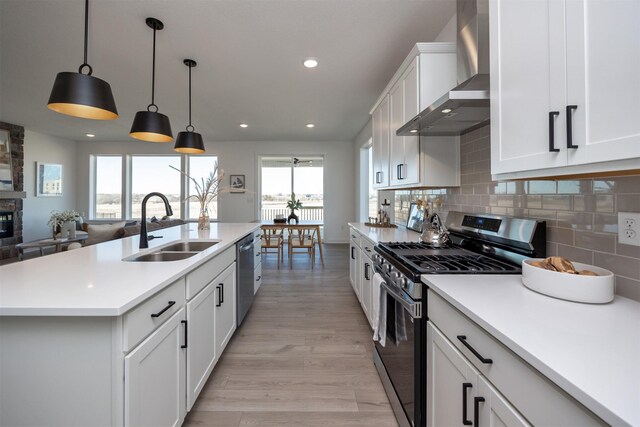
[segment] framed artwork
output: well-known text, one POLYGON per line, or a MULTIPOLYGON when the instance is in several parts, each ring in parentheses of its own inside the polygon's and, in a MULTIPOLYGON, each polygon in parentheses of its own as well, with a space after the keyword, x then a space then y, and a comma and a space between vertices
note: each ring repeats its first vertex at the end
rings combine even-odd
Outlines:
POLYGON ((63 194, 63 188, 62 165, 37 162, 36 165, 36 197, 61 197, 63 194))
POLYGON ((414 202, 411 202, 409 210, 409 214, 407 218, 407 228, 421 233, 423 230, 423 224, 425 219, 424 217, 425 211, 421 209, 418 209, 418 205, 414 202))
POLYGON ((230 185, 231 189, 230 192, 233 193, 241 193, 245 192, 245 175, 230 175, 230 185))
POLYGON ((13 176, 11 160, 10 139, 10 135, 9 131, 2 129, 0 132, 0 191, 14 191, 12 179, 13 176))

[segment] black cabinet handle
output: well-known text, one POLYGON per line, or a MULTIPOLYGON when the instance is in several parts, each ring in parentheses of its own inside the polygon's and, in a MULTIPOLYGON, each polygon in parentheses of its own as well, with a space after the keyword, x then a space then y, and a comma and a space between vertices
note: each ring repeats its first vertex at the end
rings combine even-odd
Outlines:
POLYGON ((181 323, 184 324, 184 330, 185 334, 184 339, 184 345, 181 346, 181 348, 186 349, 188 345, 188 329, 187 320, 182 320, 181 323))
POLYGON ((472 347, 466 340, 466 336, 464 335, 458 335, 457 337, 467 349, 469 349, 482 363, 487 364, 491 364, 493 363, 492 359, 488 358, 485 358, 472 347))
POLYGON ((378 184, 382 183, 382 173, 383 172, 379 171, 375 173, 375 183, 378 184))
POLYGON ((167 306, 157 313, 150 314, 152 318, 156 318, 160 316, 165 312, 171 308, 176 302, 174 301, 169 301, 167 306))
POLYGON ((261 276, 258 276, 257 280, 256 278, 256 282, 259 282, 261 280, 261 276))
POLYGON ((470 383, 463 383, 462 386, 462 413, 463 425, 472 425, 473 423, 469 420, 466 418, 468 417, 467 410, 467 389, 472 388, 472 384, 470 383))
POLYGON ((355 260, 354 249, 356 248, 352 246, 351 249, 351 259, 355 260))
POLYGON ((481 402, 485 402, 485 399, 482 397, 475 397, 474 400, 474 423, 475 427, 479 427, 479 405, 481 402))
POLYGON ((259 251, 256 255, 256 257, 260 257, 261 255, 261 254, 259 251))
POLYGON ((555 117, 559 115, 559 111, 553 111, 549 112, 549 152, 558 152, 561 151, 557 148, 555 148, 555 117))
POLYGON ((370 265, 369 263, 365 263, 364 268, 364 276, 366 280, 370 280, 370 277, 368 273, 369 271, 370 265))
POLYGON ((221 296, 221 291, 220 289, 221 285, 217 285, 216 287, 218 290, 218 300, 216 304, 216 307, 220 307, 222 303, 221 296))
POLYGON ((220 283, 220 294, 221 298, 220 302, 221 304, 224 303, 224 283, 220 283))
POLYGON ((566 128, 567 134, 567 148, 572 149, 577 149, 579 145, 574 145, 572 142, 572 111, 578 109, 577 105, 567 105, 566 108, 566 122, 567 130, 566 128))

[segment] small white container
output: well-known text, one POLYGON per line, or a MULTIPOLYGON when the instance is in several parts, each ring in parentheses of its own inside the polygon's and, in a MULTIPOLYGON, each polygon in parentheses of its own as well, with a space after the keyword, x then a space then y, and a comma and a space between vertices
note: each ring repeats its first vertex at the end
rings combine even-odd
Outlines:
POLYGON ((573 263, 577 271, 588 270, 598 274, 598 276, 589 276, 558 272, 548 270, 530 265, 534 261, 543 261, 543 259, 527 259, 522 262, 522 283, 531 290, 550 296, 570 301, 586 303, 606 303, 614 300, 614 275, 611 271, 595 266, 575 262, 573 263))

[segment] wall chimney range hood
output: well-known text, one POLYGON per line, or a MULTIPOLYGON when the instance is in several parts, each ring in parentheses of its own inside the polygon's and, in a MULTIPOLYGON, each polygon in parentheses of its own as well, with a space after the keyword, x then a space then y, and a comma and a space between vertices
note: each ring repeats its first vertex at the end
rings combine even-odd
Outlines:
POLYGON ((489 85, 489 29, 488 0, 457 0, 457 63, 458 85, 437 100, 396 131, 397 136, 425 135, 440 136, 457 135, 486 125, 490 118, 489 85))

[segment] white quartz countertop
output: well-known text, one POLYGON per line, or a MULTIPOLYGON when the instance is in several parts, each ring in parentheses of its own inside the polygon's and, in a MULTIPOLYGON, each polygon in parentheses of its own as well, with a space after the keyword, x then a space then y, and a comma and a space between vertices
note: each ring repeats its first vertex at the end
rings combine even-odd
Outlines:
POLYGON ((0 316, 119 316, 195 268, 233 245, 241 238, 259 228, 261 224, 251 223, 211 223, 211 230, 197 230, 197 223, 156 230, 150 233, 164 238, 149 240, 149 249, 139 250, 139 235, 106 242, 70 251, 62 252, 11 264, 0 267, 0 316), (155 252, 154 248, 165 245, 173 241, 187 239, 220 241, 213 246, 187 259, 167 262, 126 262, 121 259, 137 253, 155 252))
POLYGON ((348 225, 354 229, 364 237, 375 243, 382 242, 388 242, 392 241, 397 242, 416 242, 420 241, 420 233, 410 230, 403 226, 399 226, 396 228, 392 228, 374 227, 368 226, 363 223, 348 223, 348 225))
POLYGON ((522 358, 609 424, 640 426, 640 303, 618 296, 609 304, 583 304, 556 299, 533 292, 522 285, 520 275, 478 275, 470 277, 455 275, 423 275, 421 281, 522 358))

